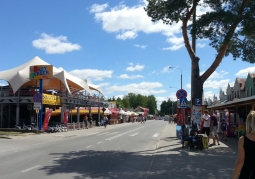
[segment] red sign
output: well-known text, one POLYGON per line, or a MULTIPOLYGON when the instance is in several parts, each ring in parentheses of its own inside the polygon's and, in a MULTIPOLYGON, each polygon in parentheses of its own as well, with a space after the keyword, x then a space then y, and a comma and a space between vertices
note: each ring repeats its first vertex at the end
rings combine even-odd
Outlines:
POLYGON ((65 125, 66 123, 67 125, 68 121, 69 110, 66 110, 64 114, 64 118, 63 121, 65 125))
POLYGON ((186 98, 187 97, 187 93, 184 89, 180 89, 176 92, 176 96, 179 100, 181 98, 186 98))
POLYGON ((43 130, 47 130, 48 128, 48 126, 52 112, 52 109, 51 109, 47 110, 47 111, 45 115, 43 126, 43 128, 42 126, 43 130))

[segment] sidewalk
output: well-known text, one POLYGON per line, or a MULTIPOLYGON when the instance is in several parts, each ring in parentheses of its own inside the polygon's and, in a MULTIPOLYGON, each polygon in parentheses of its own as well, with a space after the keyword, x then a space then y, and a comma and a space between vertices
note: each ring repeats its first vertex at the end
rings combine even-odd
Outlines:
MULTIPOLYGON (((210 146, 209 149, 203 150, 191 150, 187 148, 182 148, 181 145, 180 140, 176 138, 176 125, 172 124, 167 124, 161 139, 159 143, 157 151, 155 154, 149 174, 147 176, 148 179, 153 179, 157 178, 162 179, 224 179, 231 178, 234 166, 237 156, 237 146, 238 140, 235 138, 228 138, 228 141, 220 142, 220 145, 210 146)), ((210 139, 211 144, 213 139, 210 139)))

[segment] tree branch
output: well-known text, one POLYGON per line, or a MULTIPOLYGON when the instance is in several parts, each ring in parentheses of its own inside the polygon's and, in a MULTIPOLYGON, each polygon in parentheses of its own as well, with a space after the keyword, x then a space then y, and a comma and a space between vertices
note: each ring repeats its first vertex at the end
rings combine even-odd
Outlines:
POLYGON ((233 35, 234 32, 239 23, 243 20, 242 14, 244 10, 245 5, 251 0, 243 0, 241 5, 238 11, 239 18, 232 24, 227 33, 224 39, 223 44, 219 50, 219 51, 214 61, 211 66, 207 69, 203 75, 201 75, 201 82, 204 83, 213 72, 214 72, 221 62, 225 54, 230 43, 230 40, 233 35))
POLYGON ((195 53, 190 44, 188 36, 187 27, 188 20, 192 17, 191 16, 194 12, 196 8, 197 4, 200 0, 193 0, 196 2, 194 2, 192 7, 189 12, 189 10, 186 11, 188 11, 186 16, 183 21, 182 26, 182 30, 184 42, 186 48, 188 52, 191 59, 191 60, 195 58, 196 58, 196 57, 195 53))

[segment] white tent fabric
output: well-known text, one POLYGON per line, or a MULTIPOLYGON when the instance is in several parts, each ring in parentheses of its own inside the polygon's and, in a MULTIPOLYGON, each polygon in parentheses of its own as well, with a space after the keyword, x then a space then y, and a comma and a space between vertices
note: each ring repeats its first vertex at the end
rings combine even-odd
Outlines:
POLYGON ((104 108, 106 109, 104 112, 104 114, 109 115, 113 113, 107 108, 104 108))
MULTIPOLYGON (((0 79, 7 81, 11 86, 14 93, 18 90, 21 86, 30 81, 29 78, 29 71, 30 66, 43 65, 51 65, 38 57, 37 56, 33 58, 33 59, 22 65, 12 69, 3 71, 0 72, 0 79)), ((69 92, 70 94, 70 87, 72 87, 76 88, 80 90, 85 90, 89 93, 91 94, 90 88, 88 84, 87 85, 86 80, 76 77, 65 71, 64 70, 53 67, 53 78, 57 78, 58 79, 62 82, 69 92)))

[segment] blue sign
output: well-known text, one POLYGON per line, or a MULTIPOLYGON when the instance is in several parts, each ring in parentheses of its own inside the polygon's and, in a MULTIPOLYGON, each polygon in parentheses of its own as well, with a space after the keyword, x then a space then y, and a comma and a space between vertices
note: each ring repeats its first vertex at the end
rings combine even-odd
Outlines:
POLYGON ((188 103, 187 98, 180 98, 180 108, 187 108, 188 107, 188 103))
POLYGON ((40 93, 36 93, 33 97, 33 101, 35 102, 39 102, 37 103, 42 102, 42 94, 40 93))
POLYGON ((195 104, 193 105, 197 106, 201 106, 202 105, 202 101, 201 98, 195 98, 195 104))

